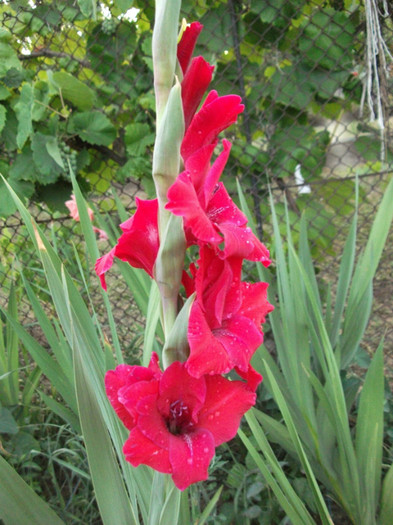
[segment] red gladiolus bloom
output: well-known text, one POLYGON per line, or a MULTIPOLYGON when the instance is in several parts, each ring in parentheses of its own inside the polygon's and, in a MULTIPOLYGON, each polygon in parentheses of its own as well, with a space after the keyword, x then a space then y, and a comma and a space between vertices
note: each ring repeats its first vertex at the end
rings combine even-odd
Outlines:
POLYGON ((106 290, 105 274, 111 267, 115 257, 127 262, 132 266, 136 268, 142 268, 153 278, 153 269, 159 247, 159 241, 157 221, 158 206, 157 199, 151 200, 144 200, 136 198, 137 209, 134 215, 129 219, 120 225, 123 233, 119 239, 117 245, 107 254, 97 259, 95 266, 96 273, 100 278, 102 287, 106 290))
POLYGON ((185 129, 187 129, 201 101, 203 96, 211 81, 214 68, 203 57, 199 56, 193 59, 185 75, 181 84, 183 110, 184 114, 185 129))
POLYGON ((267 299, 267 283, 258 283, 252 284, 240 281, 242 260, 240 258, 222 259, 218 258, 212 249, 203 246, 195 279, 196 297, 191 309, 188 330, 188 340, 190 348, 190 354, 186 363, 186 367, 190 374, 196 377, 200 377, 204 374, 221 374, 226 373, 236 367, 243 375, 248 374, 254 385, 259 383, 255 377, 256 372, 250 368, 250 360, 254 352, 263 341, 263 333, 260 326, 265 320, 265 316, 273 309, 267 299))
POLYGON ((184 363, 175 362, 161 373, 157 366, 157 357, 154 353, 149 368, 121 365, 106 374, 105 383, 108 397, 117 414, 131 432, 123 448, 126 459, 134 466, 145 464, 161 472, 171 474, 175 485, 182 491, 192 483, 207 479, 209 464, 214 455, 215 447, 233 438, 236 434, 242 417, 246 411, 254 405, 256 397, 247 384, 239 381, 230 381, 218 375, 193 377, 187 372, 184 363))
POLYGON ((182 37, 177 47, 177 57, 181 67, 183 74, 185 74, 189 66, 194 49, 199 35, 202 30, 203 25, 198 22, 194 22, 189 26, 187 27, 183 33, 182 37))
POLYGON ((241 97, 234 95, 218 96, 217 92, 213 90, 207 96, 200 110, 194 116, 184 136, 181 147, 181 155, 184 162, 194 153, 204 146, 214 143, 219 133, 228 127, 236 121, 239 114, 244 110, 244 106, 241 102, 241 97))
POLYGON ((176 215, 183 216, 186 235, 189 243, 208 244, 218 247, 224 241, 224 248, 221 256, 226 258, 231 257, 239 257, 261 262, 266 266, 270 265, 269 251, 258 239, 247 225, 247 218, 237 207, 228 194, 224 186, 219 180, 228 158, 231 145, 228 140, 223 140, 224 151, 217 158, 209 170, 207 157, 213 153, 213 146, 204 147, 189 158, 186 163, 186 171, 182 172, 168 191, 168 201, 166 208, 176 215))

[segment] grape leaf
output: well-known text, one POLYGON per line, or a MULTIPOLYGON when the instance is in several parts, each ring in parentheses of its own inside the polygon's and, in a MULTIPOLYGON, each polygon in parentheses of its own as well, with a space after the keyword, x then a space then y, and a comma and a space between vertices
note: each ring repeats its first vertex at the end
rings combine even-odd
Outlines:
POLYGON ((47 151, 52 158, 62 169, 62 170, 66 170, 62 159, 61 154, 58 143, 56 137, 50 137, 48 141, 46 143, 46 147, 47 151))
POLYGON ((3 129, 6 121, 6 108, 2 105, 0 103, 0 133, 3 129))
POLYGON ((38 171, 37 176, 37 181, 42 184, 49 184, 55 182, 62 170, 57 163, 48 152, 47 147, 47 143, 54 139, 52 137, 38 132, 33 135, 31 147, 33 152, 33 159, 38 171))
POLYGON ((69 73, 61 71, 53 73, 52 77, 51 77, 55 84, 61 92, 62 97, 79 109, 83 111, 90 110, 93 106, 95 98, 95 94, 92 89, 69 73))
POLYGON ((139 156, 144 154, 147 146, 153 144, 155 135, 151 131, 149 127, 146 123, 133 123, 126 126, 125 131, 125 142, 128 155, 139 156))
POLYGON ((97 111, 92 111, 90 112, 85 112, 76 114, 71 117, 69 124, 71 132, 77 134, 85 141, 91 144, 108 146, 116 139, 116 129, 107 117, 103 114, 97 111))
POLYGON ((18 102, 15 105, 15 110, 17 117, 18 121, 17 138, 16 136, 17 144, 18 148, 22 149, 26 141, 29 137, 33 130, 32 123, 32 110, 34 99, 33 89, 31 85, 27 83, 25 83, 22 88, 20 94, 18 102))
POLYGON ((17 155, 15 159, 10 167, 9 171, 10 177, 14 180, 36 181, 37 175, 37 169, 34 162, 31 148, 29 144, 26 144, 21 153, 17 155))
POLYGON ((5 76, 8 70, 12 68, 21 69, 21 64, 14 49, 6 42, 0 40, 0 77, 5 76))

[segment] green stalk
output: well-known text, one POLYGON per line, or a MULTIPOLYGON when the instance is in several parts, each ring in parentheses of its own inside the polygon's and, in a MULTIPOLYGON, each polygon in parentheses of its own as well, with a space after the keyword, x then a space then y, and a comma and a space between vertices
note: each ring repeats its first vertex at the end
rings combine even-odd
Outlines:
MULTIPOLYGON (((156 0, 156 22, 153 35, 153 60, 154 66, 157 119, 157 134, 153 157, 153 175, 158 201, 158 226, 160 242, 160 249, 155 263, 154 276, 160 292, 162 312, 162 323, 164 330, 165 339, 167 339, 176 319, 178 312, 178 297, 184 263, 186 245, 181 218, 175 216, 165 209, 168 189, 175 181, 181 168, 180 148, 184 133, 184 120, 180 84, 174 74, 177 59, 176 54, 178 20, 180 5, 179 0, 156 0)), ((181 360, 182 356, 176 354, 164 362, 168 366, 174 360, 181 360)))
POLYGON ((181 0, 156 0, 155 24, 154 26, 152 46, 154 75, 154 83, 156 102, 157 128, 160 122, 167 104, 168 97, 173 84, 174 77, 177 60, 177 43, 178 23, 180 11, 181 0))

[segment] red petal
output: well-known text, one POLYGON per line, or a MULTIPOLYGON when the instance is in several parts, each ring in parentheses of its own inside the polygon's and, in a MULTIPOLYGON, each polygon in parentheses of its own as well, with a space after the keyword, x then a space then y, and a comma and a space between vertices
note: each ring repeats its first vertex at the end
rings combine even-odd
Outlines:
POLYGON ((199 426, 210 431, 215 439, 215 447, 231 439, 236 435, 242 416, 255 404, 256 396, 245 384, 239 381, 230 381, 218 375, 206 376, 207 392, 205 404, 199 415, 198 427, 199 426))
POLYGON ((202 107, 192 120, 190 125, 186 132, 181 145, 181 154, 184 161, 195 152, 202 147, 213 142, 219 133, 235 122, 239 113, 243 111, 244 107, 241 103, 241 98, 236 95, 221 96, 223 97, 208 96, 202 107))
POLYGON ((207 145, 203 147, 198 150, 186 160, 185 165, 185 169, 190 175, 192 181, 199 198, 201 187, 202 189, 205 179, 206 175, 210 165, 210 160, 216 145, 216 140, 211 144, 207 145))
POLYGON ((146 227, 154 232, 154 230, 157 230, 158 204, 158 199, 145 200, 137 197, 135 199, 137 208, 134 214, 128 219, 119 226, 123 232, 145 229, 146 227))
POLYGON ((126 385, 128 380, 132 373, 133 366, 122 364, 124 365, 118 365, 115 370, 108 371, 105 376, 105 383, 106 393, 109 400, 116 413, 128 430, 133 428, 135 424, 135 418, 127 410, 119 400, 118 393, 120 389, 126 385))
POLYGON ((228 356, 222 345, 214 336, 208 324, 199 304, 195 301, 191 309, 188 331, 188 339, 190 347, 190 355, 185 364, 188 371, 191 375, 198 378, 206 374, 219 374, 229 372, 232 367, 229 361, 228 356))
POLYGON ((234 279, 232 268, 228 260, 223 260, 217 257, 216 252, 205 246, 200 249, 199 267, 196 278, 196 287, 197 297, 203 309, 210 329, 221 325, 224 308, 227 294, 231 287, 234 279))
POLYGON ((239 313, 249 318, 258 326, 265 322, 265 316, 275 308, 267 301, 267 292, 268 284, 263 282, 250 284, 252 283, 244 282, 242 284, 243 302, 239 313))
POLYGON ((102 288, 106 291, 107 287, 105 279, 105 273, 112 267, 115 254, 115 246, 108 254, 104 255, 97 260, 95 264, 95 271, 100 280, 102 288))
POLYGON ((169 458, 173 472, 172 477, 175 484, 180 490, 186 489, 190 484, 208 479, 208 469, 210 462, 214 456, 215 450, 214 443, 214 439, 211 433, 203 428, 199 428, 193 432, 177 436, 171 435, 170 439, 169 458))
POLYGON ((185 129, 187 129, 201 101, 203 96, 211 81, 214 68, 203 57, 199 56, 192 59, 191 63, 185 75, 181 84, 182 98, 184 117, 185 125, 185 129))
POLYGON ((247 371, 245 372, 241 370, 236 367, 235 368, 236 371, 240 377, 246 380, 247 384, 248 387, 254 392, 255 392, 258 386, 262 381, 263 379, 261 375, 249 364, 247 371))
POLYGON ((237 315, 224 322, 220 328, 213 330, 214 337, 221 343, 228 355, 229 360, 232 366, 231 367, 237 366, 242 370, 246 371, 251 357, 254 352, 263 341, 263 337, 261 332, 249 318, 237 315))
POLYGON ((172 473, 172 468, 169 459, 169 455, 168 451, 159 447, 145 436, 136 426, 131 432, 123 447, 123 452, 127 461, 135 467, 139 466, 141 464, 145 464, 162 473, 172 473))
POLYGON ((185 220, 185 226, 191 229, 194 236, 203 242, 210 243, 217 243, 221 242, 221 237, 216 231, 200 205, 199 201, 190 177, 186 172, 182 172, 177 178, 174 184, 169 188, 167 196, 168 202, 165 207, 176 215, 183 216, 185 220))
POLYGON ((139 413, 139 416, 137 422, 137 426, 144 435, 159 447, 168 450, 170 434, 167 427, 164 419, 157 406, 157 395, 153 395, 151 396, 147 396, 141 399, 138 403, 137 409, 139 413))
POLYGON ((177 48, 177 56, 184 75, 189 65, 194 49, 197 39, 203 27, 203 25, 198 22, 194 22, 185 29, 182 36, 177 48))
POLYGON ((204 189, 204 202, 207 204, 209 202, 213 192, 225 167, 227 161, 230 153, 231 147, 231 143, 227 140, 223 139, 223 145, 224 149, 217 158, 208 173, 205 180, 204 189))
POLYGON ((238 227, 243 226, 247 223, 247 218, 242 211, 238 208, 229 195, 222 182, 220 182, 216 187, 214 194, 209 199, 207 207, 207 213, 211 221, 218 224, 228 222, 238 227))
POLYGON ((165 370, 160 382, 159 393, 157 404, 158 409, 164 417, 168 417, 170 412, 170 408, 172 404, 179 401, 189 410, 192 421, 196 421, 196 416, 204 402, 206 390, 205 382, 204 378, 197 379, 189 374, 183 364, 179 362, 174 362, 165 370))

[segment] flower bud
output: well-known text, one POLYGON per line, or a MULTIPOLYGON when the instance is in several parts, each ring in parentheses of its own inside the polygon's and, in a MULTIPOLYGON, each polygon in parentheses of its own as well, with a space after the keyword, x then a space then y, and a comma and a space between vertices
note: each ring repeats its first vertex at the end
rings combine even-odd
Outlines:
POLYGON ((153 41, 152 45, 154 74, 154 81, 156 100, 157 125, 158 127, 163 114, 174 79, 174 74, 177 61, 177 42, 178 24, 181 0, 156 0, 156 16, 153 34, 153 41))

